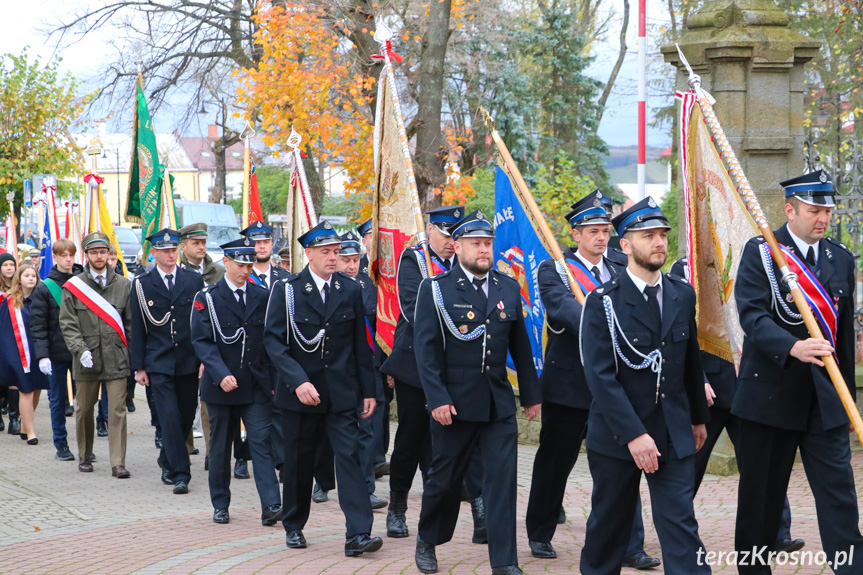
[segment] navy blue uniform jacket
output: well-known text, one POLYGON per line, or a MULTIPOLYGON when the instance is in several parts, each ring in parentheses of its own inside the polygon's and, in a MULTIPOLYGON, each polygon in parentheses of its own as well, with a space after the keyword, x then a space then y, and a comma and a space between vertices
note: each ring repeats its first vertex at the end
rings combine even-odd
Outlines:
MULTIPOLYGON (((695 319, 695 292, 689 284, 671 276, 662 276, 663 312, 661 326, 651 319, 645 299, 627 273, 623 272, 618 277, 591 292, 586 299, 582 320, 581 342, 585 375, 594 399, 588 421, 587 448, 605 455, 622 459, 632 459, 627 443, 646 432, 654 441, 663 458, 670 457, 669 438, 679 459, 696 453, 692 425, 706 423, 710 417, 704 390, 704 378, 697 338, 695 319), (661 350, 663 361, 661 368, 660 393, 658 402, 656 396, 657 375, 651 369, 635 370, 626 366, 614 351, 603 302, 605 296, 610 298, 620 326, 632 345, 645 356, 655 349, 661 350)), ((620 347, 631 363, 638 365, 643 361, 630 350, 618 333, 620 347)))
POLYGON ((348 275, 338 272, 332 275, 328 301, 325 307, 308 266, 304 270, 274 284, 267 314, 265 344, 270 359, 278 374, 275 401, 276 407, 293 411, 317 413, 356 411, 365 398, 375 398, 375 383, 373 369, 373 357, 366 338, 365 315, 361 286, 348 275), (312 340, 321 328, 325 330, 324 339, 314 352, 307 353, 308 345, 297 340, 288 323, 286 304, 286 284, 293 286, 295 307, 294 322, 305 339, 312 340), (321 402, 316 406, 308 406, 301 403, 295 394, 296 388, 306 382, 311 382, 319 393, 321 402))
POLYGON ((249 283, 246 288, 244 313, 224 278, 216 283, 203 289, 196 295, 191 320, 192 343, 199 359, 204 365, 204 372, 201 382, 201 400, 207 403, 234 405, 245 405, 255 402, 255 389, 259 390, 272 397, 273 385, 271 376, 266 366, 266 354, 262 344, 268 293, 266 289, 249 283), (214 330, 207 307, 206 294, 211 296, 217 317, 223 334, 230 337, 241 327, 246 330, 245 349, 243 353, 243 337, 232 344, 226 344, 214 330), (238 384, 237 389, 227 392, 221 389, 220 383, 227 375, 234 375, 238 384))
POLYGON ((190 317, 195 296, 204 286, 202 275, 177 265, 175 274, 173 291, 169 292, 157 268, 145 272, 133 280, 130 295, 131 323, 130 354, 130 367, 133 372, 138 370, 167 375, 186 375, 198 372, 199 363, 191 342, 190 317), (143 305, 147 307, 151 316, 158 322, 170 311, 172 317, 162 326, 157 327, 144 317, 136 289, 139 283, 143 289, 144 298, 143 305))
MULTIPOLYGON (((790 319, 783 312, 777 312, 773 304, 772 291, 758 249, 759 237, 751 240, 744 246, 734 291, 740 316, 740 324, 745 334, 737 390, 731 412, 741 418, 788 430, 806 430, 811 408, 817 403, 824 427, 828 429, 849 424, 848 418, 837 393, 824 368, 801 362, 790 355, 791 348, 799 340, 809 338, 805 325, 789 325, 780 318, 790 319)), ((855 259, 848 250, 830 237, 819 241, 819 281, 838 305, 837 348, 838 364, 852 397, 855 396, 855 344, 854 329, 855 259)), ((785 226, 775 231, 776 240, 792 249, 805 266, 805 256, 800 253, 785 226)), ((779 281, 781 295, 793 313, 797 311, 786 285, 779 281)))
POLYGON ((467 279, 460 265, 455 265, 453 270, 422 281, 416 308, 414 333, 417 364, 429 411, 446 404, 454 404, 458 420, 484 422, 502 419, 516 413, 513 389, 507 377, 506 360, 508 351, 516 368, 521 404, 528 407, 542 402, 529 339, 525 325, 518 283, 512 278, 495 270, 489 272, 488 299, 485 307, 475 288, 467 279), (432 281, 440 286, 446 311, 459 331, 469 333, 482 324, 486 324, 487 334, 470 342, 460 341, 442 324, 432 294, 432 281), (484 336, 486 340, 485 371, 482 371, 484 336))

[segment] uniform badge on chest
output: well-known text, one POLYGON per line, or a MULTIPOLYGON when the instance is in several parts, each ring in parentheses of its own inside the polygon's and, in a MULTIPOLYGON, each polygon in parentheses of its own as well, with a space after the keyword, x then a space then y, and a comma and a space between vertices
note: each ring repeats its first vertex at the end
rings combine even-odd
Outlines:
POLYGON ((310 283, 306 283, 304 287, 304 288, 307 293, 311 293, 313 289, 312 285, 310 283))
POLYGON ((147 302, 148 306, 152 307, 154 304, 153 300, 150 300, 147 302))
MULTIPOLYGON (((465 334, 468 332, 468 326, 466 325, 460 325, 458 329, 460 333, 465 334)), ((472 316, 472 312, 471 311, 468 315, 470 317, 471 314, 472 316)))
MULTIPOLYGON (((473 320, 476 317, 474 312, 472 311, 468 311, 466 315, 466 316, 469 320, 473 320)), ((465 328, 465 332, 466 330, 466 326, 461 326, 465 328)))

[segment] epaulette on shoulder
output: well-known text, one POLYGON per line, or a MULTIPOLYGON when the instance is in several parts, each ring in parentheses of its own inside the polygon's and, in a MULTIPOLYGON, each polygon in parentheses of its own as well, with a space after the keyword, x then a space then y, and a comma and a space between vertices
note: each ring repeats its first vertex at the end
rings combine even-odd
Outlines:
POLYGON ((247 282, 248 286, 247 285, 247 290, 249 286, 253 286, 255 288, 253 289, 258 289, 266 291, 268 291, 267 288, 252 282, 247 282))
POLYGON ((672 274, 665 274, 665 275, 668 279, 687 286, 691 287, 691 285, 686 279, 676 275, 672 274))
POLYGON ((284 279, 280 280, 284 283, 288 283, 293 281, 299 278, 302 275, 299 273, 292 273, 284 279))
POLYGON ((612 280, 601 285, 594 289, 591 293, 595 293, 599 295, 604 295, 618 288, 619 283, 617 279, 612 279, 612 280))
POLYGON ((852 258, 856 257, 847 246, 834 238, 826 235, 824 239, 833 245, 840 248, 849 254, 852 258))
POLYGON ((518 283, 516 279, 508 274, 507 274, 496 269, 492 269, 494 270, 491 270, 492 274, 499 277, 508 279, 518 283))
POLYGON ((216 284, 211 284, 203 287, 200 291, 200 293, 207 293, 210 288, 216 284))
POLYGON ((430 278, 424 278, 434 281, 447 277, 451 274, 451 270, 445 270, 441 272, 434 275, 430 278))

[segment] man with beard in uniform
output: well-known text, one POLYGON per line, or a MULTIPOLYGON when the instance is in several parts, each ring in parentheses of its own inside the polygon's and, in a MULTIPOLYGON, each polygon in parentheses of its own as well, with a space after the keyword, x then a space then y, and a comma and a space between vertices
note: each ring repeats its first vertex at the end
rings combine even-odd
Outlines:
MULTIPOLYGON (((564 270, 553 259, 541 262, 538 272, 540 294, 546 310, 548 334, 544 365, 540 379, 543 401, 542 424, 539 447, 535 457, 526 520, 530 548, 533 555, 539 558, 555 558, 556 553, 551 543, 557 524, 557 511, 561 509, 567 480, 577 460, 592 400, 592 396, 585 380, 579 352, 579 332, 582 307, 571 292, 564 270)), ((605 256, 611 231, 611 220, 605 205, 606 196, 597 189, 574 204, 566 217, 572 228, 572 236, 578 247, 568 249, 565 255, 585 294, 618 276, 625 269, 605 256)), ((635 520, 623 565, 645 569, 657 567, 661 561, 647 555, 643 548, 643 522, 640 501, 635 510, 635 520)))
POLYGON ((152 270, 143 273, 133 281, 130 300, 132 331, 130 343, 130 367, 138 384, 151 387, 162 430, 162 449, 157 461, 162 471, 162 481, 173 486, 173 494, 186 494, 191 477, 189 455, 186 442, 194 420, 197 402, 199 363, 192 346, 189 320, 195 295, 205 286, 201 275, 177 265, 180 232, 169 229, 164 229, 146 238, 151 244, 156 265, 152 270))
MULTIPOLYGON (((387 536, 397 538, 407 537, 409 533, 406 523, 407 497, 418 466, 425 482, 431 460, 430 420, 414 354, 414 319, 416 298, 421 280, 452 269, 457 262, 449 227, 465 216, 462 206, 445 206, 428 212, 427 231, 432 269, 427 271, 423 247, 413 246, 402 252, 397 271, 397 281, 400 312, 395 332, 392 352, 381 366, 381 372, 394 380, 399 422, 390 463, 390 502, 387 519, 387 536)), ((471 504, 474 527, 473 543, 487 543, 484 504, 481 494, 482 464, 477 455, 465 477, 464 491, 471 504)))
POLYGON ((652 198, 645 198, 612 220, 628 258, 628 266, 617 278, 593 290, 586 298, 580 325, 581 358, 588 387, 593 397, 586 436, 588 461, 593 482, 592 503, 580 565, 583 575, 605 575, 619 573, 633 526, 634 514, 620 511, 636 508, 642 472, 646 473, 654 520, 667 573, 694 575, 711 572, 710 566, 697 559, 703 548, 693 507, 695 480, 695 454, 706 438, 705 424, 709 416, 695 322, 695 292, 687 282, 660 273, 667 258, 667 235, 670 225, 652 198))
POLYGON ((507 352, 511 355, 518 376, 520 399, 529 421, 540 411, 540 393, 530 342, 524 321, 519 284, 509 276, 493 269, 493 228, 478 209, 449 227, 459 259, 453 269, 422 281, 417 299, 414 332, 417 364, 428 408, 433 419, 431 426, 433 457, 423 494, 415 557, 418 569, 424 573, 436 573, 438 569, 435 547, 452 540, 460 508, 460 489, 472 460, 478 454, 487 473, 482 477, 482 491, 487 504, 487 531, 492 575, 521 575, 516 550, 516 520, 517 408, 512 388, 507 376, 507 352))
POLYGON ((215 284, 204 288, 196 295, 191 318, 192 344, 204 367, 200 396, 208 405, 211 433, 209 481, 210 498, 214 509, 213 522, 221 524, 230 523, 229 506, 231 501, 230 482, 230 448, 241 418, 244 422, 247 432, 247 442, 255 468, 255 483, 262 507, 261 521, 264 526, 275 525, 281 516, 279 485, 276 477, 270 435, 273 390, 272 375, 266 368, 266 357, 263 342, 268 291, 247 281, 255 258, 255 251, 250 239, 245 238, 222 244, 225 276, 215 284))
POLYGON ((863 562, 863 538, 858 527, 859 511, 850 453, 849 420, 821 358, 833 353, 852 398, 855 394, 855 315, 856 263, 853 255, 839 242, 825 235, 831 220, 835 193, 830 178, 822 169, 779 183, 785 188, 787 224, 774 232, 776 240, 786 248, 787 263, 824 318, 834 318, 835 333, 822 333, 832 340, 811 337, 801 319, 787 285, 781 279, 763 237, 752 238, 743 249, 734 290, 744 337, 738 383, 731 410, 739 423, 736 451, 740 473, 735 548, 741 556, 748 554, 746 565, 738 563, 738 571, 744 575, 770 574, 769 551, 774 549, 782 517, 783 501, 798 448, 815 501, 822 546, 828 558, 838 560, 832 568, 836 574, 858 574, 863 562), (843 553, 846 561, 838 565, 843 553))
POLYGON ((306 540, 302 531, 310 514, 313 466, 317 444, 325 434, 334 451, 340 506, 346 518, 345 556, 354 557, 381 549, 382 539, 370 536, 373 521, 372 510, 361 466, 358 437, 360 420, 372 417, 376 405, 373 360, 365 335, 365 311, 361 287, 350 277, 335 270, 341 240, 326 220, 299 237, 309 262, 303 271, 275 284, 267 311, 265 343, 269 355, 278 372, 275 402, 282 410, 285 435, 283 517, 287 547, 293 549, 306 548, 306 540))

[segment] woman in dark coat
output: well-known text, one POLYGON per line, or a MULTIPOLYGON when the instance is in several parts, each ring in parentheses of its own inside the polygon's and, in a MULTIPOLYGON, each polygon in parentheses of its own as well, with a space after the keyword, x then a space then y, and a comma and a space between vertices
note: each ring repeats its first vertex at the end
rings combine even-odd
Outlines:
POLYGON ((21 439, 27 440, 29 445, 35 445, 39 442, 35 434, 34 415, 42 390, 49 387, 48 378, 33 363, 36 356, 34 343, 30 335, 29 318, 32 292, 40 281, 36 270, 29 263, 20 265, 13 277, 12 290, 0 304, 0 354, 9 365, 2 371, 7 374, 4 384, 17 388, 19 395, 19 408, 21 416, 21 439))

